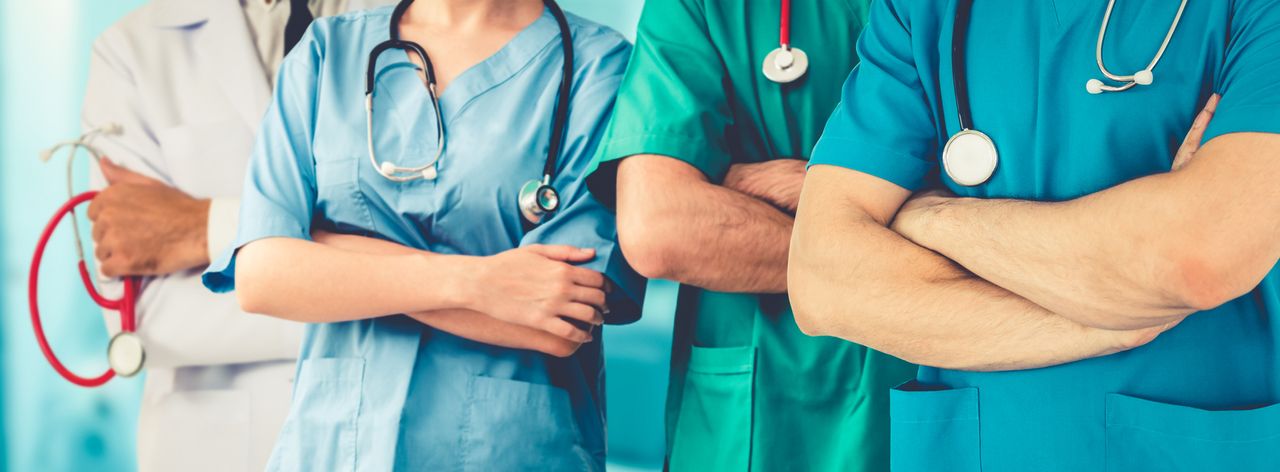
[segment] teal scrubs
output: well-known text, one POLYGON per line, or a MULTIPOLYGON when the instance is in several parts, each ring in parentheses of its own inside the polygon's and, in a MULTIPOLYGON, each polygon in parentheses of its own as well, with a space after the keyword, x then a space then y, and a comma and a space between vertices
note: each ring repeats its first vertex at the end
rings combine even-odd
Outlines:
MULTIPOLYGON (((370 236, 437 253, 485 256, 529 244, 562 244, 596 249, 597 257, 585 266, 606 274, 623 288, 615 294, 636 296, 640 280, 628 270, 617 247, 613 216, 588 193, 582 181, 611 109, 631 46, 615 31, 569 16, 576 54, 570 116, 556 180, 563 208, 535 229, 523 232, 515 195, 524 182, 542 175, 563 60, 559 29, 548 11, 496 53, 458 76, 440 96, 448 143, 436 180, 395 183, 380 176, 367 159, 364 102, 366 59, 375 45, 388 38, 390 7, 318 20, 282 66, 274 99, 261 128, 244 189, 237 243, 205 275, 205 284, 217 291, 234 289, 235 248, 268 236, 307 239, 313 228, 370 236)), ((355 321, 308 325, 290 412, 268 467, 273 470, 603 470, 605 457, 602 347, 597 340, 567 359, 481 344, 432 329, 402 315, 355 321)), ((374 139, 379 157, 414 167, 432 158, 436 149, 434 116, 425 88, 405 54, 392 51, 378 60, 374 139)), ((637 314, 616 297, 613 321, 637 314)))
MULTIPOLYGON (((941 146, 958 128, 950 67, 951 33, 956 0, 879 0, 873 4, 868 26, 857 48, 862 61, 845 85, 843 104, 835 111, 811 158, 813 165, 833 165, 865 172, 912 190, 941 185, 962 196, 1057 201, 1080 197, 1147 175, 1168 171, 1180 141, 1211 92, 1224 94, 1205 140, 1236 132, 1280 133, 1280 0, 1191 1, 1151 84, 1121 93, 1089 95, 1085 81, 1100 76, 1093 52, 1107 1, 984 0, 975 2, 968 44, 968 75, 975 127, 993 137, 1003 159, 990 182, 973 188, 959 186, 938 171, 941 146)), ((1251 293, 1215 309, 1193 315, 1151 343, 1128 352, 1046 368, 1013 372, 977 373, 922 367, 916 381, 896 389, 891 396, 891 463, 895 471, 1059 471, 1280 470, 1280 270, 1275 270, 1251 293)), ((1179 4, 1178 0, 1121 0, 1116 3, 1104 52, 1109 69, 1129 73, 1144 68, 1158 48, 1179 4)))

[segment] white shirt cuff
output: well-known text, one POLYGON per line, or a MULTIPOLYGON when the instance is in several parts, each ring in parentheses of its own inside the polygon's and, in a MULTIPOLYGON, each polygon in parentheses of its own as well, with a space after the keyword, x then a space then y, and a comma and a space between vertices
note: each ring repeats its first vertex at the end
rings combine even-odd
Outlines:
POLYGON ((216 260, 226 248, 234 242, 238 221, 240 202, 239 198, 213 198, 210 202, 207 226, 207 250, 210 261, 216 260))

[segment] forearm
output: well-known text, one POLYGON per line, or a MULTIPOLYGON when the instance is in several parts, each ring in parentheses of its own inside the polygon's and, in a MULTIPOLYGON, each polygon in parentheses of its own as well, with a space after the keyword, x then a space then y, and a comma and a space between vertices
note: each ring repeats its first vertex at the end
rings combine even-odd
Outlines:
POLYGON ((1146 203, 1134 199, 1133 193, 1154 191, 1146 181, 1105 194, 1063 203, 1044 203, 1010 200, 953 199, 933 207, 914 219, 919 228, 903 232, 917 243, 941 253, 982 278, 1086 325, 1116 329, 1132 329, 1159 325, 1176 320, 1194 311, 1173 285, 1167 250, 1161 237, 1175 238, 1174 233, 1157 230, 1167 226, 1161 221, 1177 210, 1166 199, 1148 198, 1146 203))
POLYGON ((787 256, 793 218, 767 203, 736 191, 701 180, 651 175, 641 179, 627 177, 628 162, 648 155, 627 158, 621 165, 618 203, 620 241, 623 251, 637 271, 650 278, 662 278, 721 292, 770 293, 785 292, 787 256), (660 182, 680 182, 665 186, 660 182))
POLYGON ((798 227, 793 253, 791 298, 797 317, 809 333, 840 337, 919 364, 952 369, 988 371, 1025 369, 1055 365, 1116 352, 1126 346, 1117 340, 1119 334, 1082 326, 969 274, 942 258, 905 240, 873 221, 831 224, 820 234, 802 234, 798 227))
POLYGON ((449 256, 426 253, 410 254, 362 254, 307 241, 288 238, 268 238, 249 243, 240 249, 236 263, 237 295, 245 311, 310 322, 331 322, 370 318, 395 314, 466 308, 468 284, 464 282, 473 258, 463 256, 449 256))
MULTIPOLYGON (((557 355, 569 355, 576 349, 576 345, 543 331, 499 320, 483 313, 465 309, 452 309, 423 312, 409 313, 410 317, 424 324, 456 336, 482 343, 496 346, 537 351, 557 355)), ((316 242, 335 248, 359 253, 381 255, 408 255, 422 251, 387 241, 367 237, 320 232, 315 232, 312 237, 316 242)))
POLYGON ((498 320, 482 313, 469 310, 453 309, 408 314, 411 318, 441 331, 469 340, 495 346, 541 352, 561 357, 567 356, 575 352, 579 345, 543 331, 498 320))

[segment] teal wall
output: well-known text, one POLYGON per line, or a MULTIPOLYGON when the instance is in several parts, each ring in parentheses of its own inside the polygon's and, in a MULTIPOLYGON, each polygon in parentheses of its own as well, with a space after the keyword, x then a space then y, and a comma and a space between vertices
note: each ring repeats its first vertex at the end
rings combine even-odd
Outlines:
MULTIPOLYGON (((134 435, 141 379, 117 380, 100 389, 83 389, 62 381, 44 361, 34 341, 27 313, 26 277, 35 240, 46 219, 67 196, 63 181, 65 161, 43 164, 36 158, 40 149, 79 134, 79 111, 85 84, 90 44, 105 27, 139 4, 140 0, 0 0, 0 139, 0 354, 5 458, 0 467, 13 471, 134 470, 134 435)), ((52 242, 42 273, 41 304, 46 317, 45 326, 55 350, 76 372, 97 373, 106 368, 102 313, 87 298, 76 277, 69 226, 52 242)))
MULTIPOLYGON (((45 363, 34 341, 27 313, 26 276, 36 238, 47 218, 65 198, 63 155, 55 163, 41 164, 37 158, 40 149, 79 134, 79 116, 90 45, 100 32, 143 0, 0 0, 0 423, 0 470, 27 471, 134 470, 135 425, 142 379, 118 379, 99 389, 84 389, 65 382, 45 363)), ((106 339, 99 310, 85 297, 74 272, 74 257, 67 228, 52 241, 42 272, 40 295, 46 329, 56 351, 77 373, 103 370, 106 339)), ((610 427, 611 450, 631 467, 611 466, 611 470, 649 469, 661 456, 660 419, 647 414, 648 424, 639 429, 610 427)), ((632 39, 643 0, 561 0, 564 9, 613 27, 632 39)), ((652 354, 648 337, 661 332, 663 321, 651 319, 649 329, 617 330, 619 351, 652 354)), ((647 369, 640 374, 609 373, 620 384, 646 383, 661 371, 645 356, 626 360, 627 366, 647 369)), ((628 405, 640 400, 620 396, 610 399, 610 405, 628 405)), ((633 416, 619 419, 629 425, 647 420, 633 416)))

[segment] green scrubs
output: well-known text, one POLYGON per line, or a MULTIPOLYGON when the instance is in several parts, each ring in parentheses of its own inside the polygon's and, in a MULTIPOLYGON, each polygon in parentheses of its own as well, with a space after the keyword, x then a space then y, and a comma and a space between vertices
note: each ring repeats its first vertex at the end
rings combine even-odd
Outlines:
MULTIPOLYGON (((1123 92, 1090 95, 1085 82, 1100 75, 1095 57, 1098 33, 1108 2, 1037 2, 1022 0, 975 1, 966 51, 973 124, 996 142, 1002 160, 989 182, 964 188, 939 171, 940 152, 948 136, 959 131, 950 63, 955 0, 876 0, 858 50, 863 61, 846 85, 845 96, 813 153, 811 164, 838 166, 876 176, 910 190, 942 186, 965 197, 1063 201, 1086 195, 1148 175, 1168 172, 1181 139, 1212 92, 1223 96, 1204 139, 1242 132, 1280 133, 1280 0, 1190 1, 1155 73, 1154 83, 1123 92)), ((922 367, 917 380, 892 392, 892 458, 894 472, 1091 471, 1161 472, 1176 471, 1280 472, 1280 265, 1247 295, 1191 316, 1150 343, 1131 351, 1045 368, 1005 372, 972 372, 922 367)), ((1102 53, 1111 71, 1141 71, 1159 47, 1181 2, 1173 0, 1117 1, 1102 53)), ((1136 249, 1144 241, 1126 241, 1136 249)))
MULTIPOLYGON (((785 296, 717 293, 686 286, 681 287, 667 416, 668 459, 672 470, 834 470, 888 470, 888 394, 891 387, 912 377, 916 368, 897 359, 838 339, 807 337, 797 328, 785 296)), ((853 48, 866 18, 867 0, 831 0, 796 2, 792 6, 792 44, 808 53, 811 62, 807 77, 786 86, 770 82, 761 73, 763 58, 779 44, 779 2, 775 0, 720 1, 704 0, 648 0, 640 22, 637 43, 598 157, 599 167, 588 183, 601 201, 613 204, 616 161, 637 154, 658 154, 682 160, 703 171, 713 183, 723 179, 731 164, 786 158, 806 158, 839 99, 841 86, 858 60, 853 48)))

